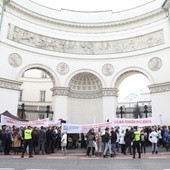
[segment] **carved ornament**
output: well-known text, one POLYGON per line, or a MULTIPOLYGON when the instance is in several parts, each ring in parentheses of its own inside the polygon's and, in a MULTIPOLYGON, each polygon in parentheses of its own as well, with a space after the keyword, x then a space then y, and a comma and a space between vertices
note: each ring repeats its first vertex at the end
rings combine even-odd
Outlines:
POLYGON ((102 73, 107 76, 109 76, 113 74, 114 70, 114 68, 112 64, 107 64, 103 65, 102 69, 102 73))
POLYGON ((10 80, 6 79, 0 78, 0 88, 3 88, 12 90, 16 90, 20 91, 20 87, 22 83, 22 82, 10 80))
POLYGON ((14 25, 10 25, 9 27, 8 38, 9 39, 15 42, 29 46, 40 49, 58 52, 71 54, 88 55, 95 55, 114 54, 130 52, 134 51, 153 47, 164 44, 164 39, 163 30, 160 30, 146 34, 130 38, 118 40, 106 41, 77 41, 61 39, 50 37, 49 37, 35 33, 29 31, 15 26, 14 25))
POLYGON ((170 82, 164 82, 166 83, 162 83, 150 85, 148 87, 150 90, 151 95, 153 93, 159 93, 166 92, 170 91, 170 82))
POLYGON ((156 71, 160 69, 162 65, 162 60, 160 58, 156 57, 152 58, 151 58, 148 64, 149 69, 153 71, 156 71))
POLYGON ((109 96, 114 96, 118 97, 117 96, 118 91, 117 88, 102 88, 101 90, 93 91, 75 91, 70 89, 66 87, 55 87, 51 89, 53 93, 53 96, 57 95, 58 96, 67 96, 71 98, 84 99, 92 99, 104 97, 109 96))
POLYGON ((62 75, 66 75, 68 73, 69 69, 69 67, 66 63, 62 62, 63 63, 59 63, 57 66, 57 72, 62 75))

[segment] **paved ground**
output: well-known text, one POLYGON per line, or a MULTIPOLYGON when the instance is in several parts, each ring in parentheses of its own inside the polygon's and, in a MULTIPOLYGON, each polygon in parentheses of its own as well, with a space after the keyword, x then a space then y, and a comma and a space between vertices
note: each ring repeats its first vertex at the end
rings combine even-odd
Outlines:
POLYGON ((152 148, 148 148, 146 154, 142 154, 142 158, 141 159, 135 158, 137 159, 132 159, 132 155, 126 154, 128 155, 124 155, 120 153, 118 153, 115 157, 106 159, 101 156, 91 157, 86 157, 85 150, 83 149, 68 150, 68 154, 65 156, 61 155, 60 150, 55 153, 46 155, 36 155, 35 154, 33 158, 28 158, 28 154, 23 158, 20 157, 20 155, 3 155, 3 153, 0 153, 0 170, 107 170, 162 170, 170 170, 170 152, 165 152, 165 148, 160 148, 158 154, 151 154, 150 149, 152 148))
MULTIPOLYGON (((56 159, 79 159, 77 158, 83 159, 87 158, 86 154, 86 150, 84 149, 75 149, 71 150, 67 150, 67 155, 65 156, 61 155, 61 151, 58 150, 58 152, 56 149, 55 153, 43 155, 34 155, 34 158, 39 158, 56 159)), ((146 152, 145 154, 142 154, 142 158, 163 158, 170 158, 170 151, 165 151, 165 148, 160 147, 159 150, 158 154, 152 154, 151 151, 151 147, 147 147, 146 152)), ((132 158, 132 154, 131 156, 128 152, 127 155, 122 154, 118 152, 117 152, 116 156, 112 158, 115 159, 128 159, 132 158)), ((16 155, 15 156, 12 152, 11 155, 3 155, 2 151, 1 153, 0 151, 0 157, 7 158, 20 158, 20 155, 22 154, 16 155)), ((99 159, 103 158, 102 155, 96 155, 95 159, 99 159)), ((27 156, 29 155, 25 154, 25 158, 29 157, 27 156)), ((94 157, 89 157, 89 159, 92 159, 94 157)), ((136 156, 137 158, 137 153, 136 156)))

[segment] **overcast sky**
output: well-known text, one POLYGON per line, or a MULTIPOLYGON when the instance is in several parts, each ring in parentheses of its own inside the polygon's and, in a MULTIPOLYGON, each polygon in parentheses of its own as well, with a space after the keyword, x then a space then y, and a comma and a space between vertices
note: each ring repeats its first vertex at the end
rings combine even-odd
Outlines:
POLYGON ((152 1, 155 1, 153 0, 30 0, 32 1, 51 8, 56 8, 54 9, 60 10, 61 8, 66 9, 80 11, 96 11, 109 10, 113 10, 114 12, 119 11, 136 7, 152 1))

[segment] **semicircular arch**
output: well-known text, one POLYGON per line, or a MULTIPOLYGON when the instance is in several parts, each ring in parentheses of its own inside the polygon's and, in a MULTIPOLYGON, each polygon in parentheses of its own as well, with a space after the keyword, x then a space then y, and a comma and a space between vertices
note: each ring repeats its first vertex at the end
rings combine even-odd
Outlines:
POLYGON ((51 78, 53 86, 57 86, 55 85, 59 86, 59 80, 55 73, 48 67, 44 65, 40 64, 30 64, 32 65, 28 65, 23 68, 22 67, 22 71, 21 69, 17 76, 17 80, 20 80, 22 76, 22 74, 26 71, 33 69, 36 69, 44 71, 47 75, 51 78))
POLYGON ((129 76, 135 74, 142 74, 147 77, 151 84, 154 84, 154 80, 151 74, 144 69, 140 67, 129 67, 124 69, 123 69, 116 74, 111 82, 111 86, 116 87, 114 88, 118 88, 122 81, 129 76))

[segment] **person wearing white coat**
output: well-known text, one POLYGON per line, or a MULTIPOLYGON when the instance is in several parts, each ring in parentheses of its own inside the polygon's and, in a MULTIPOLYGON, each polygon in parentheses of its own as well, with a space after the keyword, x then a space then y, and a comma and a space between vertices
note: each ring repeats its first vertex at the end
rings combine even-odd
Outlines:
POLYGON ((67 133, 66 132, 62 134, 61 143, 61 154, 62 154, 66 155, 67 150, 66 152, 67 140, 67 133))
POLYGON ((153 129, 149 136, 149 139, 152 144, 152 154, 156 153, 157 155, 158 151, 158 147, 157 145, 158 139, 158 131, 157 133, 154 127, 153 129))
POLYGON ((124 151, 126 151, 125 140, 124 139, 125 135, 125 131, 123 130, 122 129, 119 135, 119 143, 121 147, 121 153, 125 154, 126 156, 126 152, 124 151))

